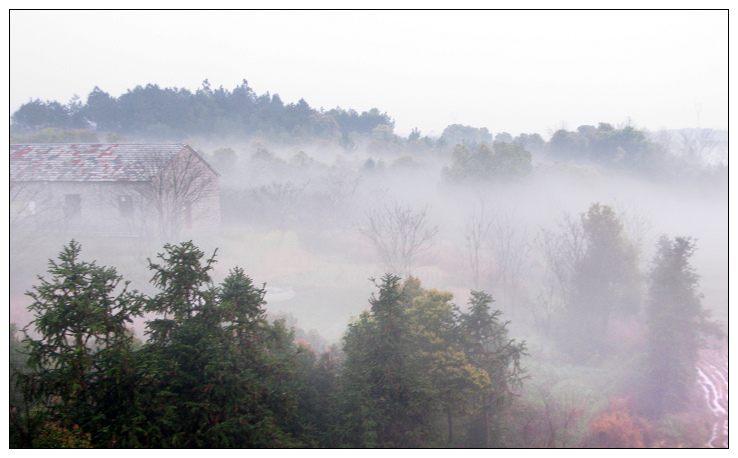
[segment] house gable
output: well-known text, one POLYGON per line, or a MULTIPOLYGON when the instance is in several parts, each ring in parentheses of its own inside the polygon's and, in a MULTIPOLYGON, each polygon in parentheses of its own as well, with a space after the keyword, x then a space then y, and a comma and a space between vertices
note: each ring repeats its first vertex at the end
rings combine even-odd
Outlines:
POLYGON ((181 229, 204 230, 210 231, 217 228, 220 218, 218 174, 207 162, 190 147, 183 144, 10 144, 10 169, 11 205, 15 205, 18 223, 11 226, 22 230, 79 232, 116 235, 144 235, 158 232, 169 237, 175 237, 181 229))

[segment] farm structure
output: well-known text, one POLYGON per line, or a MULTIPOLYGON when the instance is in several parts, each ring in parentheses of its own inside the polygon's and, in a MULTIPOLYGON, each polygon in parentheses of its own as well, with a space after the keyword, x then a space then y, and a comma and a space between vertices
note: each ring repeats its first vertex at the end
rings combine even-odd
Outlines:
POLYGON ((184 144, 10 144, 10 219, 11 231, 76 233, 117 236, 158 236, 169 241, 179 236, 215 231, 220 221, 219 174, 190 147, 184 144))

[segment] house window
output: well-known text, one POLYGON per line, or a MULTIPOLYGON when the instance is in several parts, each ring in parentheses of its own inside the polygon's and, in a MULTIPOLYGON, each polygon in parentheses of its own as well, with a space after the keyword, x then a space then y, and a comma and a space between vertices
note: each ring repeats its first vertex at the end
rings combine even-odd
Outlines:
POLYGON ((65 217, 70 218, 79 215, 81 208, 81 198, 80 194, 66 194, 65 196, 64 211, 65 217))
POLYGON ((118 201, 119 212, 120 216, 125 218, 129 218, 133 216, 133 201, 131 196, 119 196, 118 201))

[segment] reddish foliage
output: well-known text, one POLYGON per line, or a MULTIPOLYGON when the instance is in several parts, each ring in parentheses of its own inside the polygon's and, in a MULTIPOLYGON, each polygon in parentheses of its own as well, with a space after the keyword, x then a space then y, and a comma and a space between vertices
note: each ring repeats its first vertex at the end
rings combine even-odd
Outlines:
POLYGON ((582 446, 586 447, 607 448, 640 448, 650 446, 650 440, 647 426, 644 421, 634 413, 629 403, 623 399, 613 399, 605 411, 594 418, 590 424, 589 431, 583 442, 582 446))

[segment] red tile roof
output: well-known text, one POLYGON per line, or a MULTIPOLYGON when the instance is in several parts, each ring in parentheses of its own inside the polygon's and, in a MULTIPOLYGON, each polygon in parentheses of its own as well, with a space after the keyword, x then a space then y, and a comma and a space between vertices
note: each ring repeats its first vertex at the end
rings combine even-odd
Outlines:
POLYGON ((190 147, 184 144, 10 144, 10 181, 148 181, 155 175, 176 155, 186 149, 196 154, 190 147))

